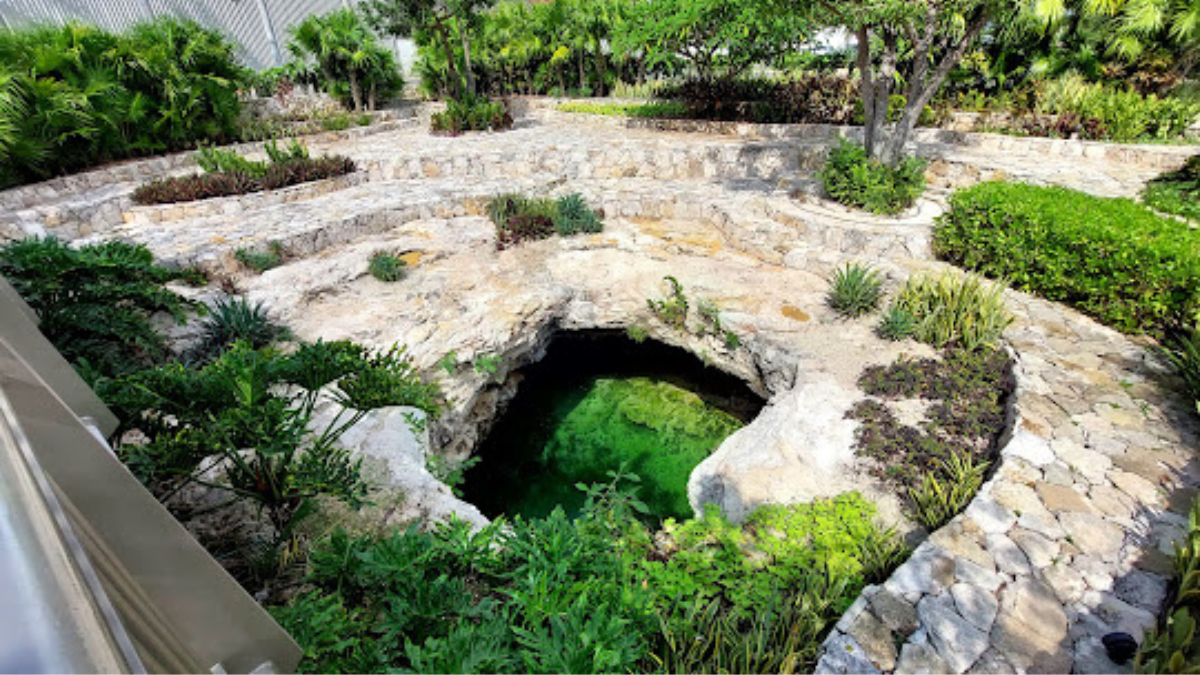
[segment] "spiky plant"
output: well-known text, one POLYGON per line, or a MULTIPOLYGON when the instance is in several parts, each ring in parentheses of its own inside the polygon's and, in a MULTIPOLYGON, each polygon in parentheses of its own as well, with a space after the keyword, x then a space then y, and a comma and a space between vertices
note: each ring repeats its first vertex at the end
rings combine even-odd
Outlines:
POLYGON ((836 271, 831 281, 831 288, 828 300, 830 306, 843 316, 849 318, 861 316, 875 310, 882 296, 882 279, 878 272, 869 266, 856 263, 848 263, 836 271))
POLYGON ((378 280, 384 282, 394 282, 400 280, 406 273, 406 263, 401 259, 388 252, 380 251, 373 255, 368 266, 369 273, 378 280))
POLYGON ((210 312, 201 325, 202 337, 192 355, 196 360, 205 361, 226 349, 235 342, 244 341, 252 348, 257 349, 268 345, 286 335, 287 330, 270 320, 263 302, 252 303, 241 297, 225 298, 219 299, 210 307, 210 312))
POLYGON ((1000 284, 986 285, 980 277, 970 274, 963 276, 947 273, 938 277, 918 276, 911 278, 897 296, 895 304, 913 315, 916 322, 914 337, 936 347, 956 346, 971 350, 983 347, 994 347, 1005 329, 1012 323, 1013 318, 1006 309, 1003 298, 1004 287, 1000 284))
POLYGON ((884 313, 877 330, 880 337, 894 341, 898 341, 912 336, 916 328, 916 321, 911 312, 892 304, 884 313))
POLYGON ((580 233, 596 233, 602 230, 603 225, 596 213, 588 207, 581 194, 575 193, 560 198, 556 204, 556 215, 554 222, 556 229, 560 235, 567 236, 580 233))

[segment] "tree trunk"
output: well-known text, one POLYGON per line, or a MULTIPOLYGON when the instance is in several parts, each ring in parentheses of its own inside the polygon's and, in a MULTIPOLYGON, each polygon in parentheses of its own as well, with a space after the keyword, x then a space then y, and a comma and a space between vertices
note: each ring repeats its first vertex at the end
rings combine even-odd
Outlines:
MULTIPOLYGON (((873 76, 872 97, 873 101, 870 118, 864 120, 866 128, 865 134, 871 141, 868 151, 871 157, 879 159, 885 149, 882 141, 887 120, 890 94, 895 73, 897 38, 893 32, 886 30, 883 33, 884 49, 878 73, 873 76)), ((864 101, 864 113, 867 107, 864 101)))
POLYGON ((875 133, 875 117, 876 119, 873 69, 870 51, 870 36, 869 29, 865 26, 861 26, 856 30, 857 50, 857 65, 860 72, 860 95, 864 110, 864 146, 870 155, 876 142, 875 133))
POLYGON ((377 84, 373 79, 370 84, 368 102, 368 110, 373 111, 377 109, 377 84))
POLYGON ((354 68, 350 68, 348 73, 349 77, 352 99, 355 112, 361 111, 363 103, 362 98, 362 90, 357 75, 357 70, 354 68))
POLYGON ((461 88, 462 84, 458 74, 452 49, 450 45, 447 29, 445 23, 439 22, 435 25, 435 30, 439 37, 447 63, 448 95, 457 98, 461 98, 461 88))
POLYGON ((555 68, 560 92, 559 96, 565 96, 567 91, 562 66, 560 62, 555 68))
POLYGON ((637 78, 636 82, 639 87, 645 84, 646 80, 646 65, 647 59, 645 55, 638 62, 637 78))
POLYGON ((596 86, 593 92, 593 96, 603 97, 606 83, 606 64, 600 40, 596 39, 596 51, 594 57, 594 62, 596 81, 596 86))
POLYGON ((585 67, 584 50, 580 49, 577 61, 578 65, 579 79, 579 89, 583 89, 586 85, 586 74, 585 67))
POLYGON ((464 72, 466 88, 467 93, 473 96, 476 92, 476 82, 473 70, 470 47, 470 40, 464 27, 464 23, 461 19, 457 21, 464 57, 464 72))
MULTIPOLYGON (((957 65, 986 23, 988 16, 987 12, 981 12, 956 44, 944 56, 931 77, 926 81, 928 64, 922 61, 927 54, 928 43, 924 54, 920 48, 926 40, 918 41, 916 56, 922 60, 914 61, 913 71, 909 77, 908 95, 905 107, 880 157, 885 163, 893 165, 899 161, 903 154, 904 147, 916 126, 922 111, 930 103, 951 69, 957 65)), ((932 43, 932 31, 927 42, 932 43)))

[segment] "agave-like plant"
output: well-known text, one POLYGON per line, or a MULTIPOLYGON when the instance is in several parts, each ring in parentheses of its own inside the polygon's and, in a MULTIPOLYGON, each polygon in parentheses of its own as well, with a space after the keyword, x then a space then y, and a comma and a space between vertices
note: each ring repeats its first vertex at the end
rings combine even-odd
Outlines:
POLYGON ((882 296, 882 279, 879 273, 869 266, 855 263, 849 263, 836 270, 830 282, 831 287, 828 299, 829 305, 843 316, 850 318, 861 316, 875 310, 882 296))

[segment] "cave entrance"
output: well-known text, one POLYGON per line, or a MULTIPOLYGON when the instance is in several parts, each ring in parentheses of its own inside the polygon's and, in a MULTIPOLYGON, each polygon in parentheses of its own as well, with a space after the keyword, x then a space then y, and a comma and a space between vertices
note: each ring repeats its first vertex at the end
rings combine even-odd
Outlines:
POLYGON ((464 497, 489 517, 506 516, 543 517, 560 505, 573 517, 582 507, 585 497, 575 484, 604 482, 621 466, 640 477, 638 495, 655 519, 691 517, 686 482, 695 466, 717 448, 726 437, 753 419, 765 403, 741 380, 703 362, 685 350, 650 340, 635 342, 621 330, 561 331, 553 337, 542 360, 522 368, 518 392, 476 452, 481 461, 465 474, 464 497))

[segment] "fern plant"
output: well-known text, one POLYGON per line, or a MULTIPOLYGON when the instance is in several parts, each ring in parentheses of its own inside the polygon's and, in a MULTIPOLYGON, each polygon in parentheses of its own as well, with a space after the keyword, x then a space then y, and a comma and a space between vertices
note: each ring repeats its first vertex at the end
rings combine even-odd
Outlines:
POLYGON ((852 318, 872 312, 876 309, 882 296, 882 279, 878 272, 868 266, 855 263, 848 263, 836 270, 830 282, 831 288, 828 298, 829 305, 842 316, 852 318))

